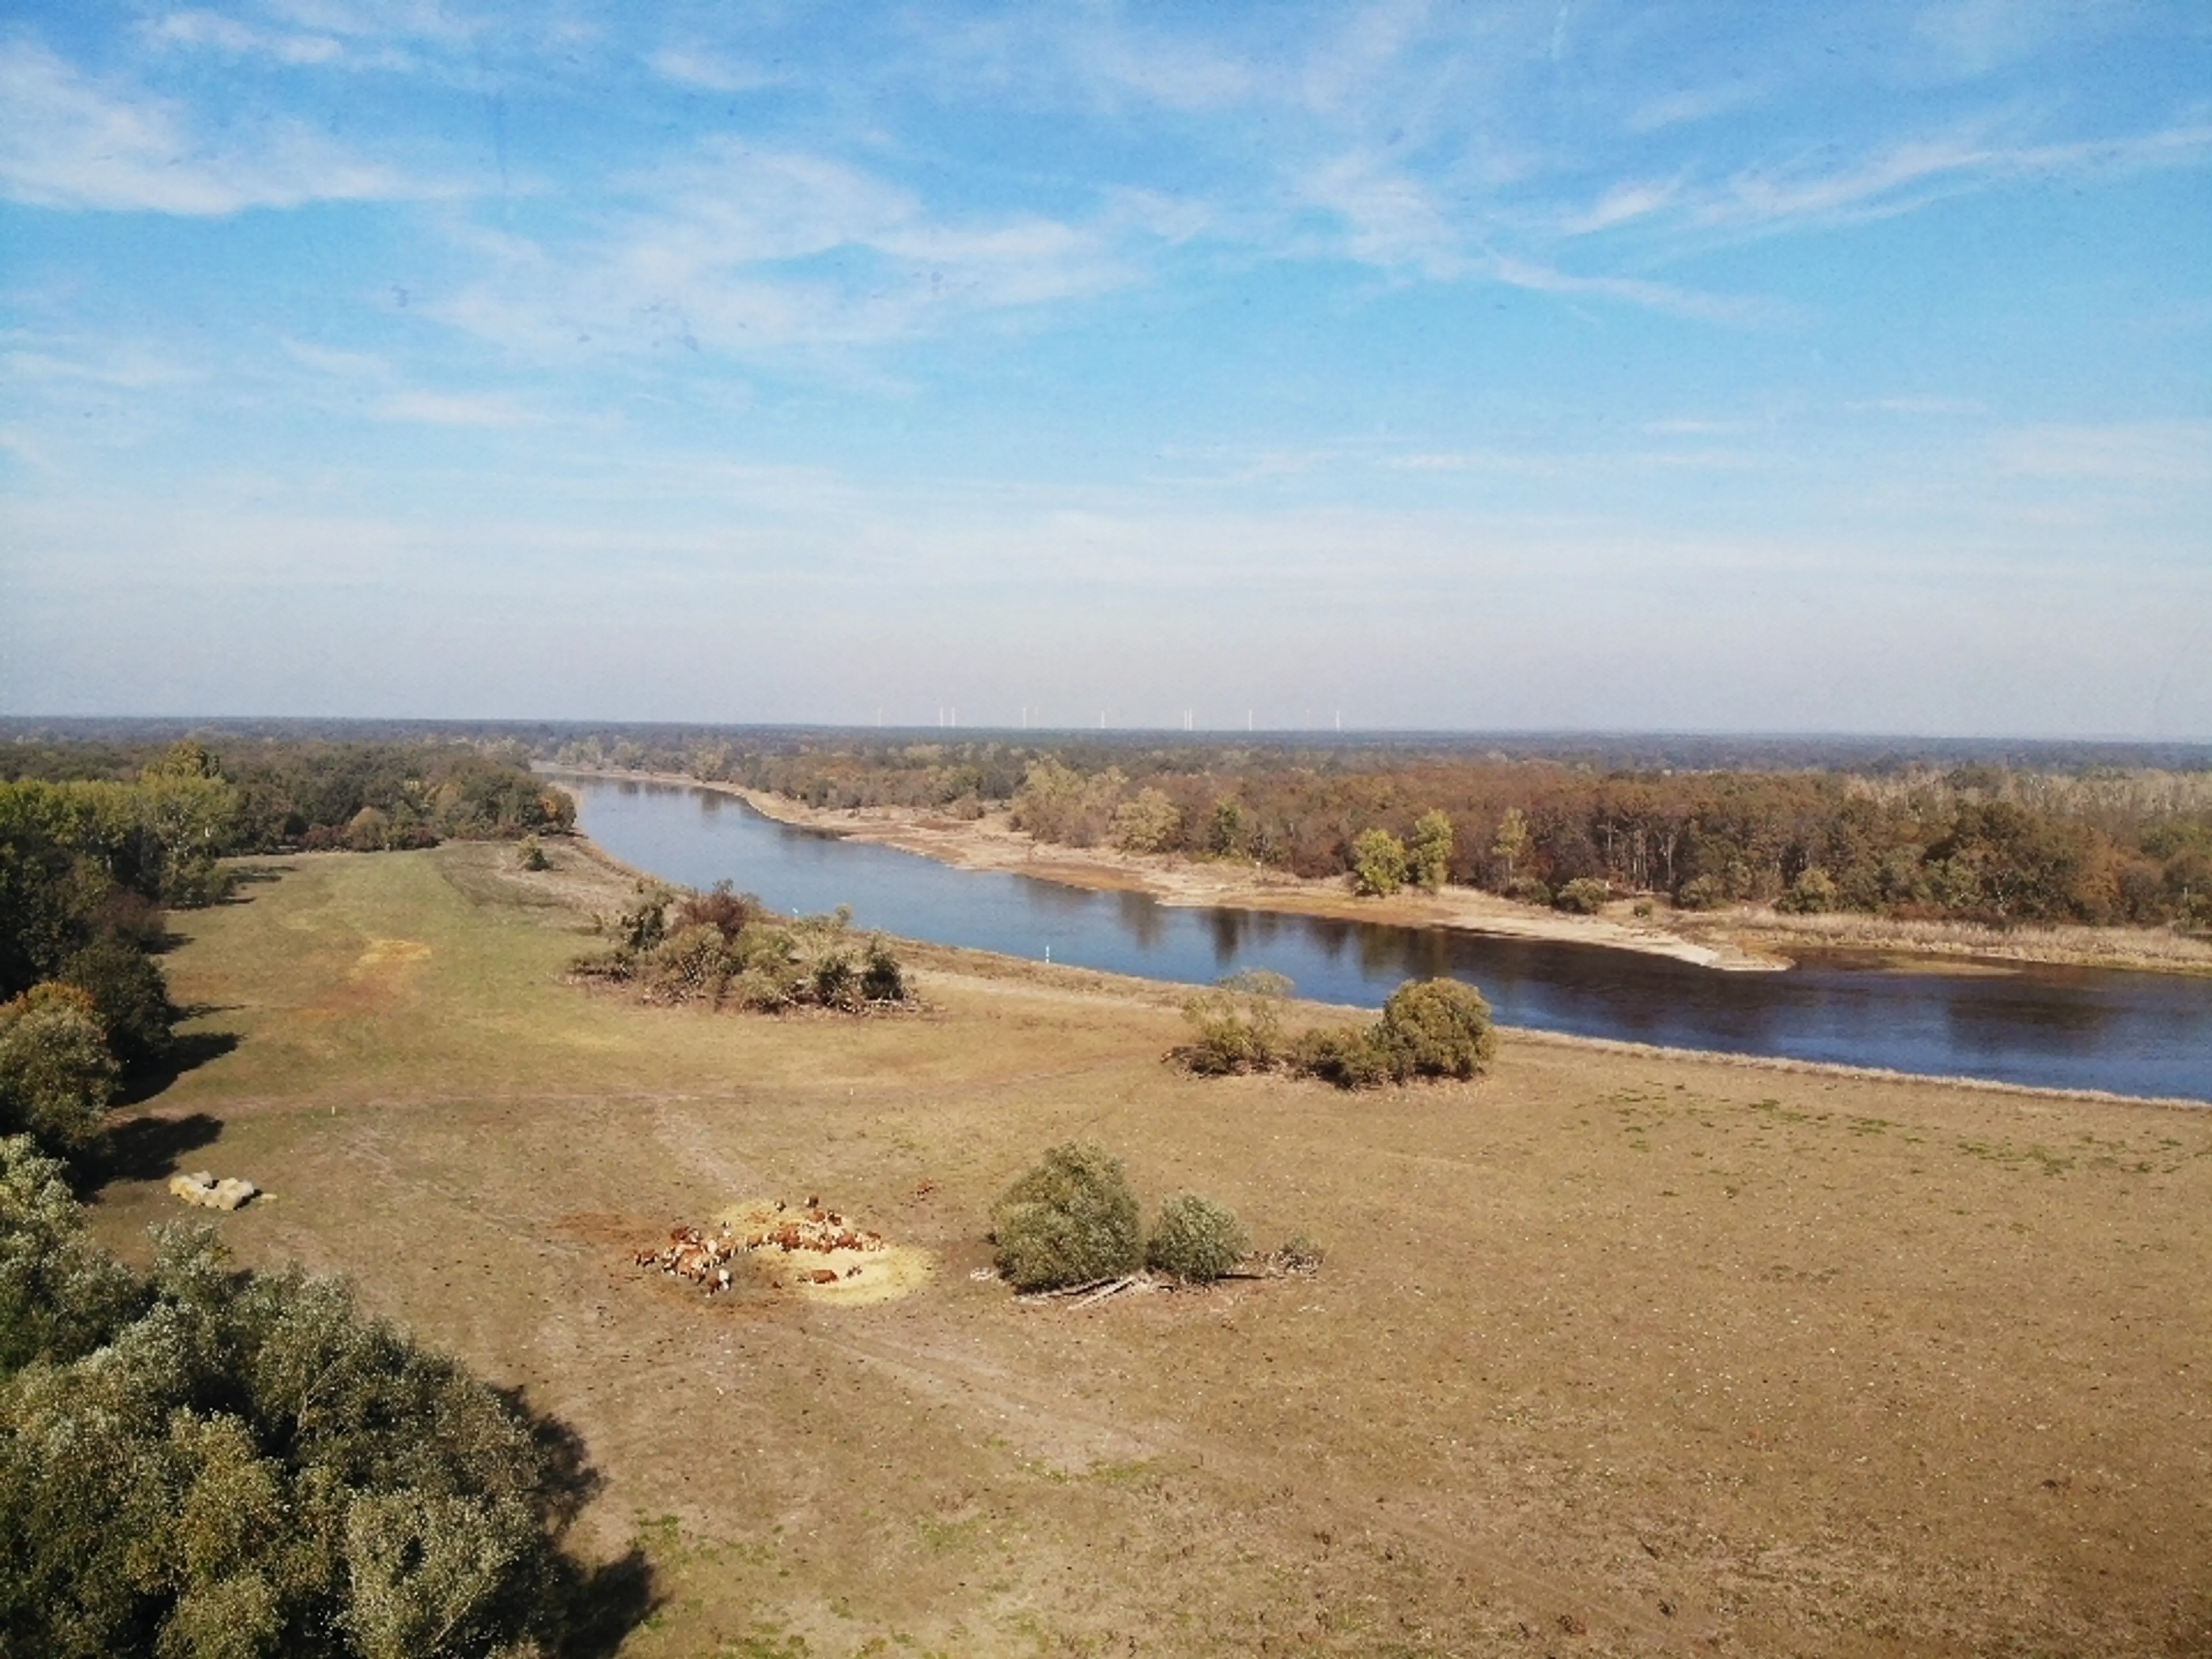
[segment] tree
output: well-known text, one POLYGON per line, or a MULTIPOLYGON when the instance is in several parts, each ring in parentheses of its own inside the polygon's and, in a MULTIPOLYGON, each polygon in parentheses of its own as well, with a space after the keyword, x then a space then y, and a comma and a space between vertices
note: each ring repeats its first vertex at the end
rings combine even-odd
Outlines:
POLYGON ((1406 847, 1388 831, 1378 828, 1368 830, 1357 837, 1352 847, 1352 871, 1356 890, 1364 895, 1381 896, 1395 893, 1404 884, 1407 872, 1407 857, 1406 847))
POLYGON ((1449 878, 1455 847, 1454 828, 1450 817, 1440 810, 1429 811, 1415 821, 1408 852, 1412 876, 1416 884, 1430 892, 1438 890, 1449 878))
POLYGON ((1504 872, 1502 885, 1509 889, 1513 883, 1516 862, 1528 853, 1530 840, 1529 830, 1525 817, 1518 807, 1509 807, 1501 820, 1492 845, 1492 855, 1504 865, 1504 872))
POLYGON ((1048 1150, 1041 1163, 1019 1177, 994 1204, 991 1217, 999 1272, 1019 1291, 1030 1291, 1079 1284, 1135 1271, 1145 1255, 1140 1210, 1122 1164, 1094 1143, 1067 1141, 1048 1150))
POLYGON ((0 1133, 28 1133, 43 1149, 66 1156, 85 1152, 101 1135, 104 1113, 112 1096, 118 1067, 92 997, 76 987, 46 981, 0 1006, 0 1133))
POLYGON ((1147 787, 1115 808, 1110 824, 1115 844, 1122 851, 1137 854, 1156 853, 1170 843, 1180 828, 1181 812, 1171 799, 1158 788, 1147 787))

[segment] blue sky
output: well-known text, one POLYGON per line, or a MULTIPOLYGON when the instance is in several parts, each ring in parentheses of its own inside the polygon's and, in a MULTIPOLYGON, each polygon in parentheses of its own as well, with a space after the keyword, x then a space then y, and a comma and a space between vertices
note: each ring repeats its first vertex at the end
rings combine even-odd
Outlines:
POLYGON ((262 0, 205 8, 15 1, 0 22, 0 707, 15 713, 297 714, 923 723, 1243 726, 1604 727, 2212 738, 2212 10, 2200 3, 1846 4, 673 5, 262 0))

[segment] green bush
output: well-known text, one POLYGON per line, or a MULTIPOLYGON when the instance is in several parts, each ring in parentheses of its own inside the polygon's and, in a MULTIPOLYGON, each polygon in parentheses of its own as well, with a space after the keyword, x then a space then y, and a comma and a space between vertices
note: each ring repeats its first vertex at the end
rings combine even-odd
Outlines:
POLYGON ((0 1142, 0 1652, 48 1655, 210 1655, 346 1659, 532 1654, 557 1639, 579 1576, 553 1543, 591 1480, 573 1437, 357 1309, 337 1282, 230 1272, 204 1230, 171 1231, 143 1279, 91 1243, 58 1165, 20 1138, 0 1142))
POLYGON ((1553 902, 1556 908, 1577 914, 1595 915, 1601 911, 1611 895, 1608 885, 1602 878, 1583 876, 1567 882, 1555 894, 1553 902))
POLYGON ((1779 902, 1779 908, 1785 911, 1801 914, 1816 914, 1833 910, 1838 907, 1839 895, 1837 884, 1826 870, 1818 866, 1809 866, 1800 873, 1779 902))
POLYGON ((103 1133, 105 1111, 113 1095, 118 1068, 92 998, 76 986, 46 982, 0 1006, 0 1134, 29 1133, 45 1152, 70 1157, 89 1150, 103 1133))
POLYGON ((538 872, 550 869, 550 863, 537 835, 524 836, 517 847, 517 866, 525 872, 538 872))
POLYGON ((910 994, 902 967, 883 937, 878 934, 870 939, 861 977, 861 994, 865 1000, 872 1003, 891 1003, 906 1001, 910 994))
POLYGON ((1030 1291, 1079 1284, 1133 1272, 1141 1264, 1144 1255, 1140 1210, 1121 1162, 1095 1144, 1070 1141, 1050 1148, 1040 1164, 1019 1177, 994 1204, 991 1218, 999 1272, 1019 1291, 1030 1291))
POLYGON ((1540 879, 1533 876, 1523 876, 1513 879, 1506 884, 1505 896, 1521 902, 1548 908, 1553 902, 1553 890, 1540 879))
POLYGON ((1288 1053, 1281 1032, 1281 1006, 1293 988, 1288 977, 1263 969, 1244 969, 1224 978, 1216 987, 1187 1000, 1182 1012, 1196 1032, 1195 1042, 1173 1051, 1172 1057, 1200 1076, 1238 1074, 1269 1070, 1283 1062, 1288 1053))
POLYGON ((1146 1262, 1149 1267, 1194 1282, 1212 1282, 1233 1271, 1249 1247, 1248 1236, 1235 1215, 1224 1207, 1195 1194, 1182 1193, 1164 1200, 1146 1249, 1146 1262))
POLYGON ((1408 873, 1409 860, 1406 847, 1387 830, 1373 828, 1358 836, 1352 847, 1352 870, 1355 889, 1361 895, 1379 896, 1395 894, 1404 885, 1408 873))
POLYGON ((1346 1089, 1376 1087, 1393 1080, 1389 1056, 1376 1040, 1372 1029, 1314 1029, 1301 1035, 1293 1049, 1293 1064, 1297 1070, 1346 1089))
POLYGON ((1488 1004, 1474 988, 1448 978, 1404 984, 1388 999, 1372 1037, 1388 1056, 1391 1076, 1400 1081, 1414 1076, 1442 1076, 1468 1079, 1485 1069, 1495 1056, 1497 1039, 1488 1004))
POLYGON ((173 1048, 173 1027, 180 1012, 171 1001, 161 968, 139 948, 122 937, 111 935, 76 953, 64 966, 60 980, 83 990, 91 999, 115 1058, 126 1071, 159 1063, 173 1048))

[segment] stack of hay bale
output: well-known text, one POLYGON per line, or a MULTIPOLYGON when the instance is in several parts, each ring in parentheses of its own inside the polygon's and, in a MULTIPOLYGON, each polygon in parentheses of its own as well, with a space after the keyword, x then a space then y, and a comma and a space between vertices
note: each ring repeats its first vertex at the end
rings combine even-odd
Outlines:
POLYGON ((204 1171, 173 1176, 169 1183, 169 1191, 188 1204, 228 1212, 236 1210, 256 1195, 259 1189, 250 1181, 233 1176, 218 1181, 210 1173, 204 1171))

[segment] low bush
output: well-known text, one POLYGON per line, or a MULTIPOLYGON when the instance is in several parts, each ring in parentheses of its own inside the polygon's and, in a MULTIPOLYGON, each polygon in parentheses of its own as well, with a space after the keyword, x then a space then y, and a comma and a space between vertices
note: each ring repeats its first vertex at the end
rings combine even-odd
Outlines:
POLYGON ((1594 915, 1601 910, 1610 896, 1609 888, 1604 879, 1583 876, 1567 882, 1554 895, 1553 902, 1555 908, 1575 914, 1594 915))
POLYGON ((1249 1247, 1249 1237, 1235 1215, 1226 1208, 1198 1194, 1182 1192, 1164 1200, 1146 1248, 1146 1259, 1147 1266, 1194 1282, 1212 1282, 1233 1271, 1249 1247))
POLYGON ((1387 1054, 1391 1075, 1396 1081, 1420 1076, 1469 1079, 1486 1069, 1495 1056, 1497 1040, 1488 1004, 1473 987, 1449 978, 1404 984, 1389 998, 1370 1037, 1387 1054))
POLYGON ((1243 1074, 1274 1069, 1289 1055, 1281 1029, 1281 1006, 1293 988, 1288 977, 1263 969, 1245 969, 1226 977, 1209 990, 1187 1000, 1182 1012, 1195 1031, 1194 1042, 1174 1051, 1171 1057, 1200 1075, 1243 1074))
POLYGON ((1145 1253, 1139 1206, 1121 1162, 1095 1144, 1070 1141, 1051 1148, 1038 1164, 1018 1178, 994 1204, 990 1218, 999 1272, 1018 1291, 1032 1291, 1081 1284, 1133 1272, 1142 1263, 1145 1253))

